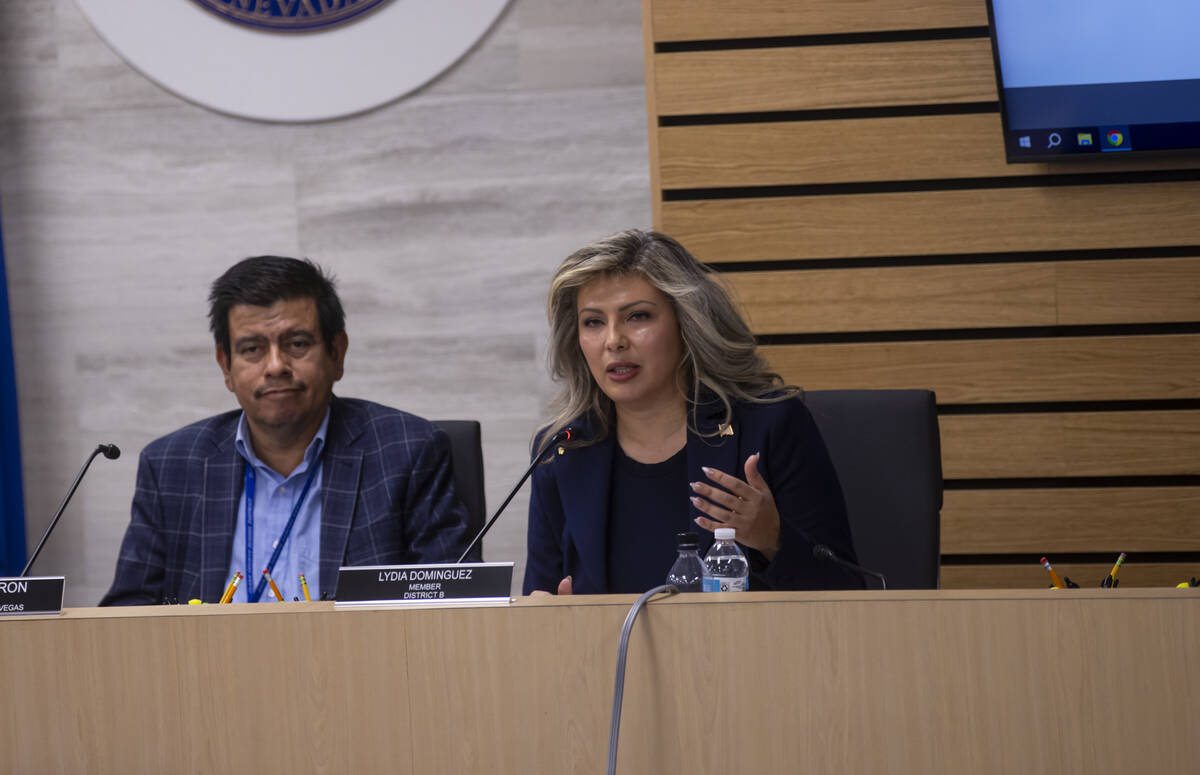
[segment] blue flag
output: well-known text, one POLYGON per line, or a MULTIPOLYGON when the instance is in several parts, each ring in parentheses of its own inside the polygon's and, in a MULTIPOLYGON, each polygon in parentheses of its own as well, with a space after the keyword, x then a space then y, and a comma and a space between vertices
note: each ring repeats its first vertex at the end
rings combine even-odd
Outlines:
POLYGON ((18 576, 27 560, 26 543, 15 370, 13 356, 11 322, 9 310, 2 235, 0 231, 0 576, 18 576))

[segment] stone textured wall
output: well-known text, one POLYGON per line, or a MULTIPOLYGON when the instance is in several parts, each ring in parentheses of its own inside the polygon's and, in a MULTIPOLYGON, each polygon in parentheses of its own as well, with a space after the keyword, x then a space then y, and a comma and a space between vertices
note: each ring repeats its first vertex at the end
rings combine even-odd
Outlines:
MULTIPOLYGON (((629 226, 648 226, 651 218, 639 3, 635 0, 515 0, 480 44, 451 70, 414 95, 360 117, 311 126, 268 125, 222 116, 176 98, 131 69, 95 34, 71 0, 0 4, 0 192, 21 413, 28 533, 34 544, 86 454, 101 440, 119 444, 122 458, 96 461, 35 571, 68 576, 67 605, 94 605, 110 582, 120 539, 127 523, 138 452, 148 441, 185 424, 236 405, 221 382, 205 317, 206 287, 239 257, 268 252, 312 257, 338 275, 351 344, 340 394, 368 398, 438 419, 475 418, 482 421, 489 509, 497 506, 525 465, 531 435, 553 390, 544 365, 544 298, 551 271, 569 251, 596 237, 629 226)), ((488 560, 516 560, 522 573, 527 496, 521 495, 484 544, 488 560)))

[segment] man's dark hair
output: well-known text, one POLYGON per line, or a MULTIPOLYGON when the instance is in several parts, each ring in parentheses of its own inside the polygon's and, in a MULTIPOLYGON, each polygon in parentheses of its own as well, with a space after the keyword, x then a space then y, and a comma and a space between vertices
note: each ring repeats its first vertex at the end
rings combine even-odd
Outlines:
POLYGON ((274 256, 257 256, 244 259, 230 268, 213 283, 209 297, 210 307, 209 313, 210 325, 217 346, 222 348, 228 357, 231 351, 229 324, 229 309, 239 304, 269 307, 280 301, 308 298, 314 299, 325 347, 332 353, 334 337, 345 330, 344 312, 336 291, 333 277, 327 274, 311 260, 274 256))

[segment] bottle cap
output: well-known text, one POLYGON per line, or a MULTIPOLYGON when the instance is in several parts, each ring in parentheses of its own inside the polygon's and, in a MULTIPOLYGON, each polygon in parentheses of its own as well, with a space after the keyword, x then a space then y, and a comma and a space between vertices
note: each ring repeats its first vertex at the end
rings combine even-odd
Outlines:
POLYGON ((692 549, 698 549, 699 545, 699 536, 691 532, 677 533, 676 538, 677 548, 681 550, 692 549))
POLYGON ((735 528, 724 527, 726 528, 718 528, 714 530, 714 535, 717 540, 734 540, 735 536, 735 528))

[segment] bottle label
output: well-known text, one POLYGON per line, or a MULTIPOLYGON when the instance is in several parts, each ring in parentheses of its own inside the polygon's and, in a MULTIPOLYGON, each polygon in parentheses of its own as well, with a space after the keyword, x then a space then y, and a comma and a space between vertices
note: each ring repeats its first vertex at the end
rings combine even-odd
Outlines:
POLYGON ((737 592, 746 591, 747 585, 747 579, 744 577, 716 577, 706 576, 703 580, 703 592, 737 592))

